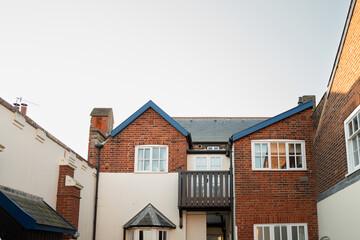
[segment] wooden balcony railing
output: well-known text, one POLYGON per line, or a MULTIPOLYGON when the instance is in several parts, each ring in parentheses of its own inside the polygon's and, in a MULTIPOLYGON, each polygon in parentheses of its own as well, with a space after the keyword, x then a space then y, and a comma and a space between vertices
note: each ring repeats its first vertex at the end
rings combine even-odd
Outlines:
POLYGON ((180 209, 189 209, 193 208, 199 209, 204 208, 208 209, 215 208, 230 208, 230 171, 182 171, 179 169, 178 204, 180 209))

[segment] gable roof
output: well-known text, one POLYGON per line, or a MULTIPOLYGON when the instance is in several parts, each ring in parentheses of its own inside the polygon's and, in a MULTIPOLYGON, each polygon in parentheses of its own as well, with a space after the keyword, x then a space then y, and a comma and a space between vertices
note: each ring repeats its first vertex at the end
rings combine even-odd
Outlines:
POLYGON ((189 134, 190 133, 186 130, 172 118, 159 107, 152 101, 151 100, 148 102, 133 114, 123 122, 111 132, 111 136, 114 137, 129 125, 141 115, 150 108, 151 108, 155 111, 180 132, 181 133, 187 138, 189 134))
POLYGON ((226 143, 233 134, 239 132, 259 123, 264 121, 269 118, 241 118, 239 117, 235 118, 227 117, 221 118, 217 117, 203 118, 204 117, 198 118, 187 118, 182 117, 180 118, 174 117, 175 120, 187 130, 191 134, 193 142, 198 143, 217 143, 222 142, 226 143))
POLYGON ((23 228, 30 230, 37 230, 60 233, 71 234, 75 234, 76 228, 68 222, 58 213, 39 197, 32 195, 6 187, 0 186, 0 207, 2 208, 20 224, 23 228))
POLYGON ((144 208, 129 221, 124 225, 125 230, 126 229, 136 227, 151 227, 170 228, 176 228, 176 225, 173 223, 167 218, 158 210, 150 203, 144 208))
POLYGON ((271 125, 289 117, 300 112, 313 107, 313 101, 311 100, 307 102, 298 106, 278 115, 268 119, 260 123, 253 126, 242 131, 232 135, 232 140, 235 141, 250 134, 267 127, 271 125))

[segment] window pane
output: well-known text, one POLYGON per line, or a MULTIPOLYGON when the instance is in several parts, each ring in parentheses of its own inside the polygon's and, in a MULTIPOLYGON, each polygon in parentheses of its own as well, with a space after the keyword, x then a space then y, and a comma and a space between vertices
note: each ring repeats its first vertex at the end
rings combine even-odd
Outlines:
POLYGON ((162 235, 162 231, 159 231, 159 236, 158 240, 163 240, 162 235))
POLYGON ((166 152, 166 148, 160 148, 160 158, 166 160, 167 158, 166 152))
POLYGON ((294 155, 295 153, 295 151, 294 144, 289 144, 289 153, 290 155, 294 155))
POLYGON ((280 168, 282 169, 286 169, 286 157, 279 157, 280 168))
POLYGON ((255 157, 255 168, 261 168, 262 166, 261 161, 261 157, 255 157))
POLYGON ((274 169, 278 169, 278 157, 272 157, 271 160, 271 168, 274 169))
POLYGON ((358 151, 355 151, 354 154, 354 167, 358 166, 359 164, 359 156, 358 151))
POLYGON ((139 160, 138 163, 138 169, 139 171, 143 171, 143 160, 139 160))
POLYGON ((353 134, 352 121, 350 121, 348 125, 349 132, 349 136, 351 136, 353 134))
POLYGON ((295 157, 294 156, 290 156, 289 159, 290 164, 290 168, 295 168, 295 157))
POLYGON ((268 145, 266 144, 262 144, 262 155, 268 155, 268 145))
POLYGON ((210 160, 210 170, 221 170, 221 158, 219 157, 211 157, 210 160))
POLYGON ((298 226, 292 226, 292 240, 298 240, 297 227, 298 226))
POLYGON ((159 159, 159 148, 153 148, 153 154, 152 158, 155 159, 159 159))
POLYGON ((264 227, 264 240, 270 240, 270 227, 264 227))
POLYGON ((358 143, 356 137, 353 139, 352 138, 353 147, 353 151, 356 151, 358 148, 358 143))
POLYGON ((143 159, 143 149, 138 149, 138 159, 143 159))
POLYGON ((353 120, 354 132, 357 131, 358 127, 358 120, 356 115, 353 120))
POLYGON ((262 227, 257 227, 257 231, 256 232, 257 236, 257 240, 264 240, 263 237, 263 231, 262 227))
POLYGON ((299 240, 305 240, 305 231, 304 226, 299 226, 299 240))
POLYGON ((166 160, 161 160, 160 163, 160 171, 166 171, 166 160))
POLYGON ((207 168, 206 157, 197 157, 196 160, 196 170, 207 170, 207 168))
POLYGON ((279 143, 279 155, 286 155, 285 147, 285 143, 279 143))
POLYGON ((144 160, 144 171, 150 171, 150 160, 144 160))
POLYGON ((282 226, 281 228, 282 236, 282 240, 287 240, 288 239, 287 236, 287 227, 286 226, 282 226))
POLYGON ((262 157, 262 167, 265 168, 269 168, 268 157, 262 157))
POLYGON ((159 170, 159 160, 153 160, 152 165, 152 171, 154 172, 158 172, 159 170))
POLYGON ((296 158, 297 164, 297 168, 302 168, 302 157, 301 156, 297 156, 296 158))
POLYGON ((139 231, 139 240, 143 240, 144 239, 143 236, 143 231, 139 231))
POLYGON ((296 153, 297 155, 301 155, 301 144, 296 144, 296 153))
POLYGON ((163 231, 163 240, 166 240, 167 238, 167 232, 165 231, 163 231))
POLYGON ((260 144, 255 144, 255 155, 261 155, 261 153, 260 144))
POLYGON ((278 155, 277 144, 278 143, 271 143, 271 155, 278 155))
POLYGON ((150 159, 150 149, 145 149, 144 159, 150 159))
POLYGON ((281 240, 280 235, 280 227, 279 226, 275 226, 274 229, 275 240, 281 240))
POLYGON ((144 232, 144 240, 152 240, 152 231, 150 230, 146 230, 142 231, 144 232))

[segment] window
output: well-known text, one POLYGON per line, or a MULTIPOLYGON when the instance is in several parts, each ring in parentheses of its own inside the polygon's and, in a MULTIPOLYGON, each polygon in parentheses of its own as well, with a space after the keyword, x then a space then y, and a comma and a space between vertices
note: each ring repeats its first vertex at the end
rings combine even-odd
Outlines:
POLYGON ((165 146, 153 145, 155 146, 136 146, 135 151, 135 172, 167 172, 168 170, 168 148, 169 147, 165 146))
POLYGON ((345 126, 344 127, 345 131, 346 143, 346 147, 348 163, 348 172, 351 173, 359 169, 360 167, 360 123, 359 125, 360 117, 360 104, 349 116, 344 122, 345 126))
POLYGON ((169 240, 167 231, 166 230, 148 229, 133 229, 135 230, 131 230, 130 233, 129 239, 132 240, 152 240, 154 239, 159 240, 169 240))
POLYGON ((252 162, 253 170, 306 170, 305 146, 305 142, 296 140, 264 140, 260 141, 256 140, 257 141, 252 141, 252 162))
POLYGON ((217 171, 222 169, 221 164, 221 157, 196 157, 195 162, 196 160, 196 170, 199 171, 205 171, 210 170, 217 171))
POLYGON ((217 146, 208 146, 207 149, 210 150, 218 150, 221 149, 217 146))
POLYGON ((257 240, 308 240, 307 231, 307 224, 301 223, 297 224, 255 224, 254 227, 254 239, 257 240))

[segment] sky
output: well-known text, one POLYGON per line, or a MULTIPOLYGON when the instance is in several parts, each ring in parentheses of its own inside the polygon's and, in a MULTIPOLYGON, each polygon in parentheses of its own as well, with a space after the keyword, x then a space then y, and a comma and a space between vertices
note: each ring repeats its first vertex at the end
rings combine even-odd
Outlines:
POLYGON ((296 106, 300 95, 316 95, 317 103, 326 90, 348 11, 350 0, 163 0, 63 0, 59 1, 39 0, 2 0, 0 6, 0 97, 13 104, 19 96, 29 105, 27 115, 46 130, 83 157, 87 157, 88 136, 91 110, 96 107, 111 107, 114 112, 115 127, 151 99, 169 115, 175 117, 272 117, 296 106))

